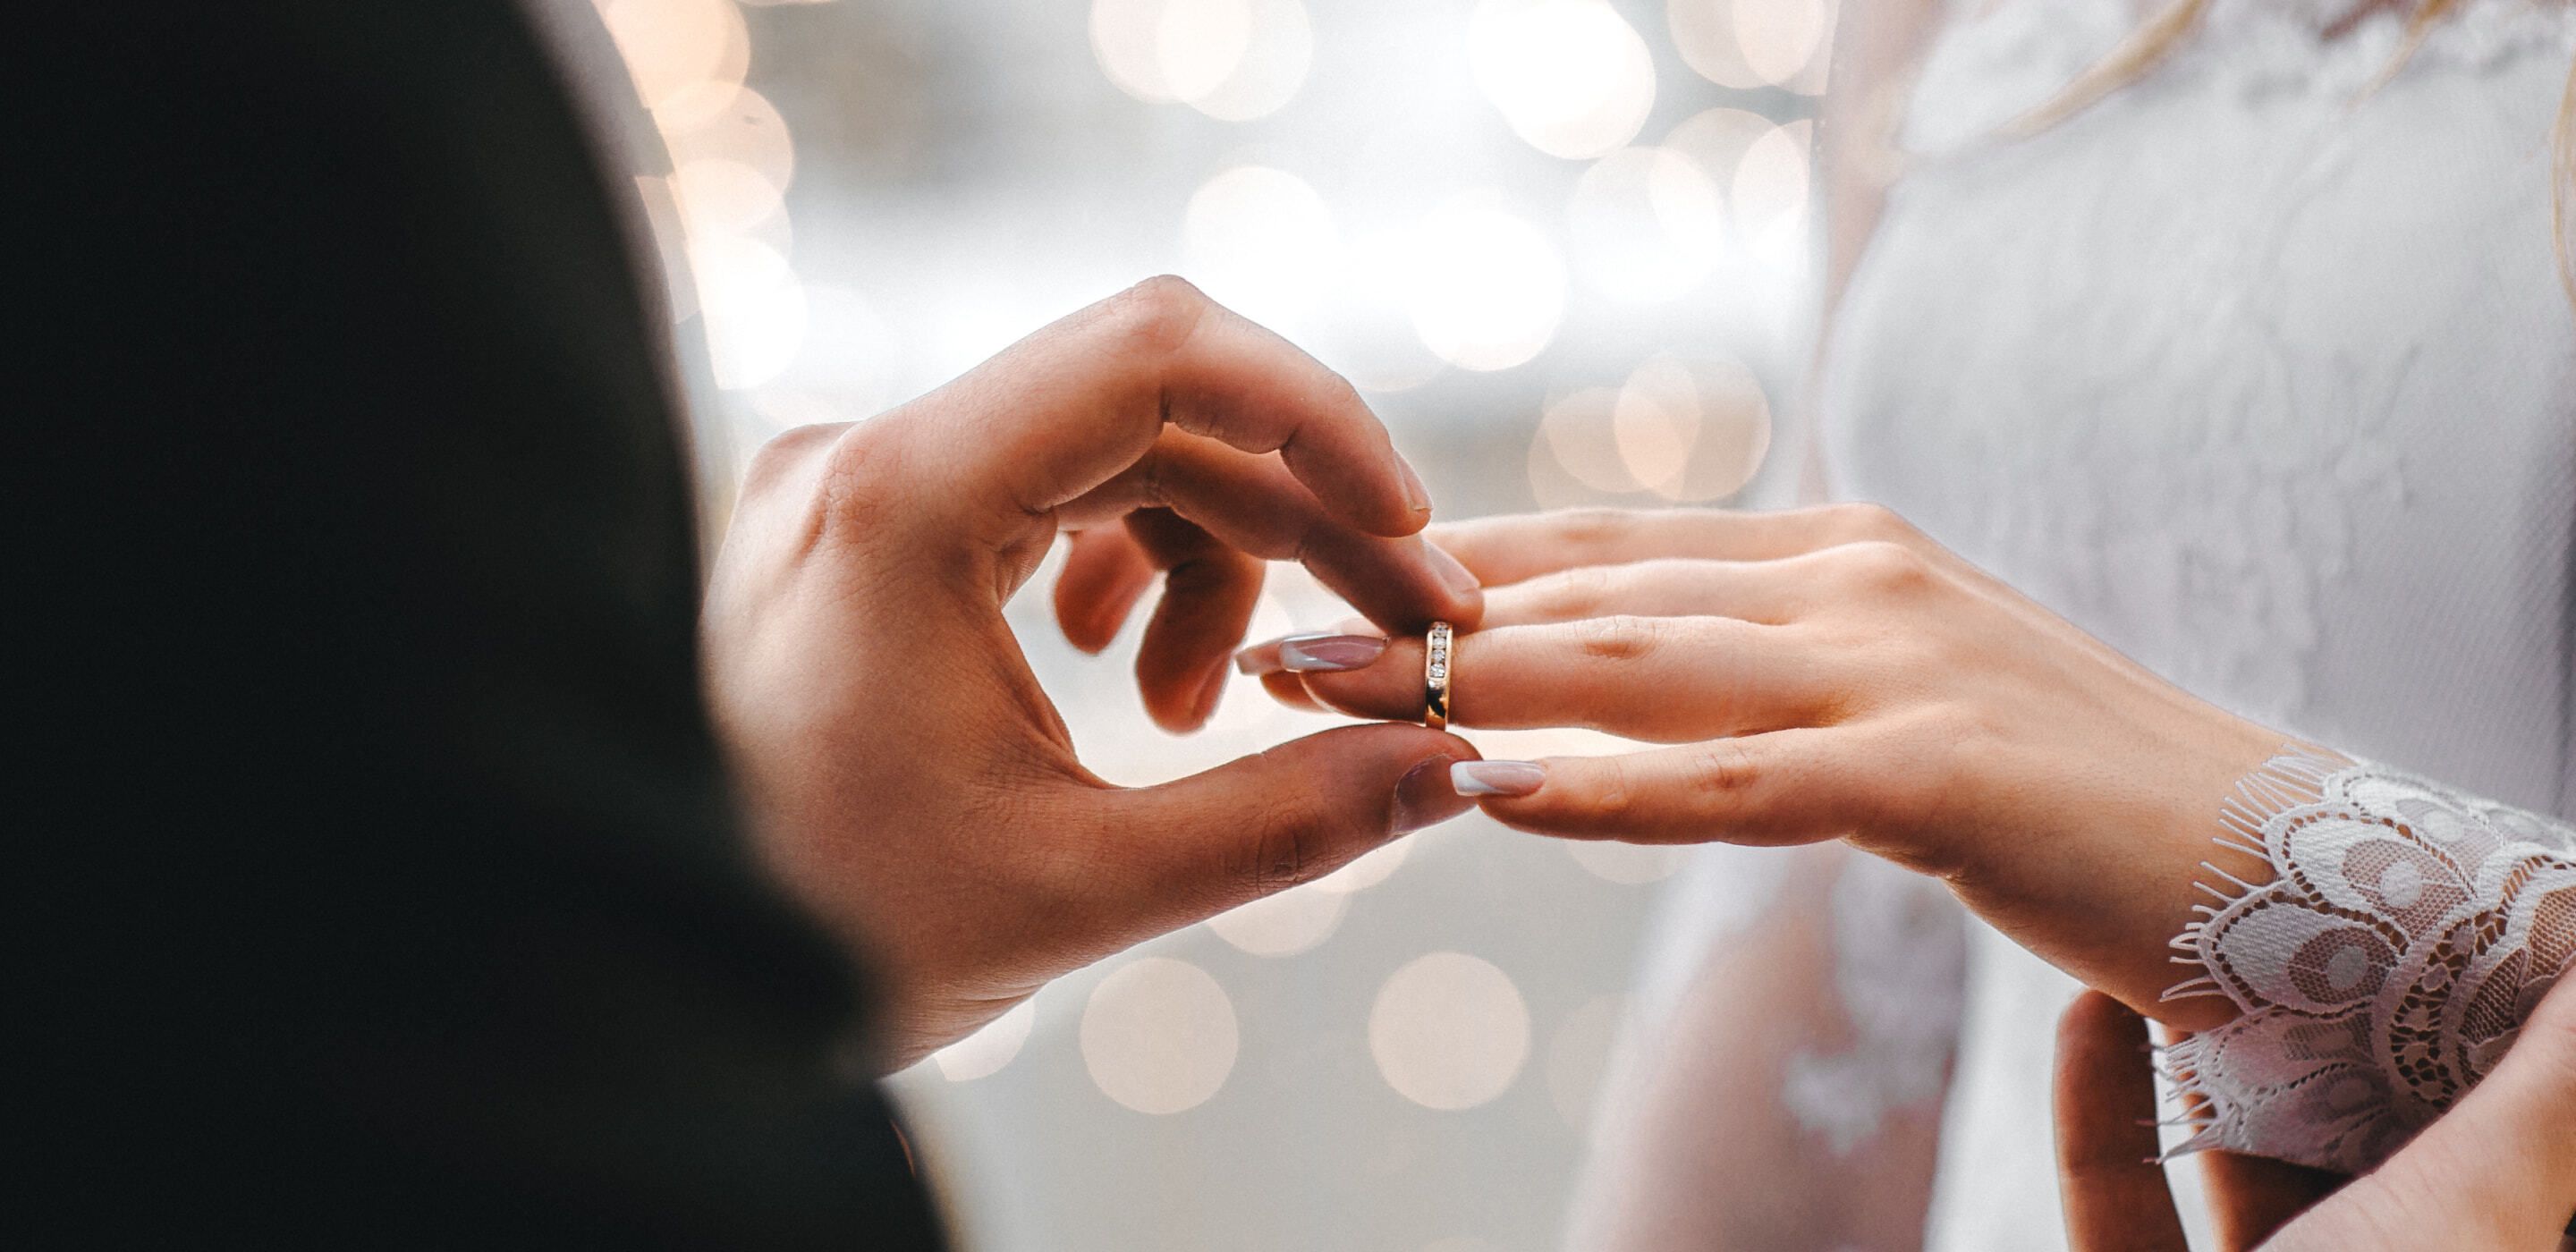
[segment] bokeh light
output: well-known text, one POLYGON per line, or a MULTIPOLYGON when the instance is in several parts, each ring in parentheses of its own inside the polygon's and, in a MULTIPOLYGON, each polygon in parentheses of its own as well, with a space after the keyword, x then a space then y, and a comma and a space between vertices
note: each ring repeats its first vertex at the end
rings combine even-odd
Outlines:
POLYGON ((746 87, 726 89, 706 110, 683 121, 661 120, 663 138, 678 169, 701 160, 723 159, 746 165, 782 192, 793 180, 795 162, 793 140, 783 116, 764 94, 746 87))
POLYGON ((1321 884, 1309 884, 1242 905, 1212 918, 1206 923, 1218 936, 1237 949, 1253 955, 1273 957, 1289 956, 1312 950, 1331 936, 1349 908, 1348 893, 1318 889, 1321 884))
POLYGON ((672 175, 673 192, 690 237, 748 233, 782 214, 784 206, 782 189, 749 165, 729 158, 700 158, 679 166, 672 175))
MULTIPOLYGON (((1613 388, 1584 388, 1552 400, 1544 410, 1532 459, 1544 458, 1547 466, 1589 492, 1611 494, 1638 491, 1643 487, 1625 461, 1617 439, 1615 421, 1620 392, 1613 388)), ((1534 490, 1540 489, 1534 473, 1534 490)))
POLYGON ((965 1082, 991 1076, 1004 1068, 1019 1054, 1030 1036, 1035 1018, 1034 1001, 1023 1001, 975 1033, 933 1054, 932 1060, 943 1076, 951 1082, 965 1082))
POLYGON ((1756 238, 1777 232, 1802 232, 1808 217, 1812 123, 1803 121, 1773 128, 1753 142, 1746 150, 1733 178, 1731 199, 1736 223, 1747 236, 1756 238))
POLYGON ((1313 54, 1312 26, 1302 0, 1094 0, 1089 23, 1091 45, 1100 69, 1113 84, 1135 98, 1152 103, 1184 102, 1222 120, 1245 121, 1272 114, 1294 97, 1304 82, 1313 54))
POLYGON ((1409 305, 1413 285, 1408 276, 1417 259, 1411 239, 1401 231, 1381 230, 1360 237, 1346 247, 1336 286, 1329 298, 1334 315, 1309 325, 1304 341, 1319 358, 1364 390, 1381 393, 1402 392, 1430 382, 1448 368, 1416 334, 1409 305))
POLYGON ((1410 274, 1408 304, 1416 331, 1429 351, 1450 364, 1472 371, 1499 371, 1526 363, 1546 347, 1563 318, 1567 281, 1564 263, 1548 236, 1524 218, 1480 197, 1455 198, 1429 213, 1416 231, 1410 274))
POLYGON ((1820 94, 1837 11, 1835 0, 1667 0, 1668 26, 1676 49, 1695 72, 1720 85, 1740 90, 1782 85, 1808 94, 1820 94))
POLYGON ((761 241, 717 234, 692 241, 688 256, 707 333, 715 383, 730 390, 756 387, 778 376, 802 352, 807 322, 807 307, 802 286, 783 254, 761 241))
POLYGON ((1630 143, 1653 108, 1656 85, 1652 56, 1639 34, 1604 0, 1481 0, 1470 22, 1470 52, 1478 85, 1520 138, 1549 155, 1577 159, 1595 158, 1630 143))
POLYGON ((1641 364, 1621 389, 1612 421, 1623 459, 1645 487, 1670 500, 1694 503, 1719 499, 1739 492, 1760 469, 1771 444, 1772 412, 1768 397, 1750 369, 1733 360, 1698 361, 1658 356, 1641 364))
POLYGON ((1371 1054, 1386 1082, 1405 1098, 1431 1109, 1460 1110, 1488 1103, 1509 1088, 1520 1071, 1528 1050, 1530 1022, 1526 1005, 1511 979, 1489 962, 1457 952, 1433 952, 1402 966, 1382 984, 1370 1013, 1368 1033, 1371 1054))
POLYGON ((1242 122, 1269 116, 1289 104, 1303 87, 1313 58, 1314 42, 1310 18, 1301 0, 1256 0, 1251 4, 1249 42, 1233 70, 1208 91, 1186 98, 1199 111, 1220 120, 1242 122))
POLYGON ((1700 164, 1683 155, 1658 147, 1622 149, 1593 164, 1578 182, 1570 206, 1570 225, 1576 269, 1593 288, 1616 298, 1651 301, 1671 300, 1687 294, 1714 272, 1725 250, 1725 204, 1718 186, 1700 164))
POLYGON ((1313 890, 1344 895, 1368 889, 1386 881, 1407 859, 1413 846, 1411 838, 1399 838, 1366 853, 1341 868, 1311 884, 1313 890))
POLYGON ((1183 1112, 1205 1102, 1222 1087, 1233 1068, 1240 1043, 1232 1002, 1215 979, 1197 966, 1171 958, 1147 957, 1133 960, 1112 971, 1092 990, 1080 1023, 1079 1042, 1086 1069, 1101 1092, 1126 1108, 1157 1115, 1183 1112))
POLYGON ((725 93, 742 82, 749 62, 750 41, 741 12, 728 0, 601 0, 597 8, 646 106, 657 114, 657 123, 690 122, 719 105, 725 93))
POLYGON ((1327 203, 1309 184, 1287 172, 1262 166, 1237 166, 1214 175, 1189 199, 1182 231, 1184 272, 1214 299, 1253 320, 1282 330, 1298 324, 1335 282, 1341 261, 1338 235, 1327 203))

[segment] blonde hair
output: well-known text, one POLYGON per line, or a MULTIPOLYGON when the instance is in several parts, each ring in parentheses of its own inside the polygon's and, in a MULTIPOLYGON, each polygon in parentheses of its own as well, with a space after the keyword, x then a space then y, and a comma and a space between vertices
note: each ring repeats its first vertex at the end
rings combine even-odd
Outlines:
MULTIPOLYGON (((2212 0, 2176 0, 2154 15, 2051 99, 2002 128, 2007 137, 2026 137, 2054 127, 2140 79, 2168 58, 2203 18, 2212 0)), ((2558 277, 2571 304, 2576 304, 2576 260, 2571 260, 2570 230, 2571 186, 2576 186, 2576 64, 2571 66, 2552 134, 2552 246, 2558 277)), ((2390 81, 2420 48, 2437 24, 2455 8, 2458 0, 2420 0, 2410 18, 2397 52, 2363 94, 2368 96, 2390 81)))

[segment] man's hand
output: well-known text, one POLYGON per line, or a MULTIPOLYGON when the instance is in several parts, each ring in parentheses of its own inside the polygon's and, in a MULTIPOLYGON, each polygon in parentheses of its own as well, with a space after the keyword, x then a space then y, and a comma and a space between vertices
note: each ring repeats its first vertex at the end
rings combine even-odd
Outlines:
POLYGON ((1430 511, 1418 482, 1348 382, 1180 281, 1160 278, 1052 325, 943 389, 867 423, 790 431, 757 458, 715 569, 704 619, 714 712, 743 777, 764 853, 803 901, 873 959, 889 996, 885 1063, 898 1067, 977 1028, 1061 974, 1152 936, 1328 872, 1392 836, 1460 812, 1446 769, 1475 751, 1455 737, 1404 724, 1337 728, 1163 787, 1110 787, 1080 765, 1061 719, 1030 671, 1001 611, 1063 531, 1078 531, 1056 604, 1070 638, 1095 649, 1113 635, 1159 570, 1167 576, 1137 667, 1149 711, 1174 730, 1205 722, 1252 609, 1265 559, 1297 559, 1374 621, 1396 631, 1479 618, 1482 594, 1464 570, 1418 538, 1430 511))
MULTIPOLYGON (((2224 1248, 2292 1252, 2396 1252, 2438 1248, 2543 1252, 2557 1248, 2576 1206, 2576 977, 2567 977, 2527 1022, 2513 1050, 2480 1086, 2380 1168, 2334 1191, 2335 1175, 2218 1152, 2207 1157, 2214 1223, 2224 1248)), ((2182 1227, 2157 1154, 2154 1095, 2143 1019, 2105 995, 2089 991, 2068 1010, 2060 1026, 2056 1082, 2056 1114, 2062 1189, 2072 1252, 2185 1252, 2182 1227)))

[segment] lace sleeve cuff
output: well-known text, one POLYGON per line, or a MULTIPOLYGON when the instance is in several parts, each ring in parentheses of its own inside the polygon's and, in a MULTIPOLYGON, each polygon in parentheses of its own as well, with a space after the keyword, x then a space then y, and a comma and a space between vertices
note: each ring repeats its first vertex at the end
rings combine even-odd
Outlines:
POLYGON ((2173 943, 2203 973, 2166 996, 2224 995, 2242 1014, 2226 1025, 2179 1042, 2165 1056, 2196 1132, 2179 1150, 2222 1148, 2357 1174, 2385 1159, 2480 1080, 2511 1045, 2523 1020, 2576 955, 2576 827, 2467 796, 2385 767, 2293 747, 2244 780, 2225 810, 2220 845, 2269 864, 2271 880, 2258 886, 2205 863, 2232 885, 2173 943))

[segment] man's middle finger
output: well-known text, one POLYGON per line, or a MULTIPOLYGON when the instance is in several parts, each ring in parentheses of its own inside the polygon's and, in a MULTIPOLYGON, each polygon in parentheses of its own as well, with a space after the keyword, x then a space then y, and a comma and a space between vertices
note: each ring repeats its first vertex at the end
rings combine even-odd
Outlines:
POLYGON ((1057 510, 1061 525, 1091 526, 1141 508, 1167 507, 1231 546, 1260 558, 1298 561, 1371 620, 1391 629, 1414 630, 1440 619, 1468 629, 1482 619, 1483 593, 1473 577, 1456 561, 1416 535, 1394 538, 1369 534, 1334 518, 1275 456, 1246 453, 1210 439, 1170 429, 1147 456, 1100 487, 1057 510))

